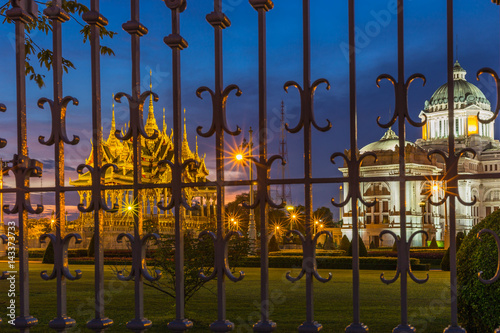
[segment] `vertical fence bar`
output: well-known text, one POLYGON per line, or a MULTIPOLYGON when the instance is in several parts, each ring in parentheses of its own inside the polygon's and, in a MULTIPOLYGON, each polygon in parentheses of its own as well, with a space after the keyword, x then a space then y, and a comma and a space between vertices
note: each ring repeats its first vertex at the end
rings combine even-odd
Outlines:
POLYGON ((100 63, 100 29, 108 24, 107 19, 100 14, 99 10, 100 0, 91 0, 91 10, 81 16, 90 26, 91 61, 92 81, 92 143, 95 148, 92 152, 93 156, 92 187, 92 203, 94 222, 94 262, 95 317, 87 323, 86 327, 97 332, 101 332, 113 325, 113 321, 104 315, 104 241, 103 210, 99 209, 106 207, 102 204, 102 198, 106 196, 101 189, 103 185, 102 169, 102 150, 96 148, 101 147, 102 143, 101 110, 101 86, 100 63))
POLYGON ((453 76, 454 56, 454 4, 453 0, 447 0, 447 73, 448 95, 448 114, 449 124, 448 149, 448 160, 446 160, 446 174, 445 178, 447 189, 450 193, 449 200, 449 226, 450 230, 449 234, 450 240, 450 280, 451 298, 450 302, 451 310, 451 325, 444 330, 445 333, 464 333, 467 331, 458 325, 458 307, 457 278, 456 237, 456 196, 458 196, 458 164, 461 153, 455 154, 455 141, 454 120, 454 103, 454 80, 453 76))
POLYGON ((422 234, 428 237, 427 233, 422 230, 414 232, 408 239, 407 231, 406 208, 406 192, 407 188, 406 161, 406 120, 414 127, 421 127, 425 125, 426 121, 419 123, 413 121, 409 115, 408 106, 408 90, 411 83, 416 79, 422 79, 424 86, 426 81, 425 77, 421 74, 412 74, 405 82, 405 61, 404 38, 404 0, 398 0, 397 5, 397 54, 398 70, 397 80, 388 74, 383 74, 378 77, 376 81, 378 87, 380 87, 379 83, 384 79, 388 80, 394 85, 395 91, 395 111, 390 121, 384 125, 379 122, 380 116, 377 120, 378 125, 383 128, 389 128, 398 121, 398 128, 399 142, 398 152, 399 174, 397 178, 399 185, 399 200, 400 232, 399 240, 395 233, 389 230, 385 230, 380 233, 380 238, 387 233, 393 237, 398 249, 398 254, 397 271, 395 277, 389 280, 385 279, 384 274, 381 275, 382 282, 386 284, 393 284, 400 276, 400 293, 401 321, 399 325, 393 330, 393 333, 399 333, 416 332, 415 328, 408 323, 408 299, 407 295, 408 287, 408 276, 416 283, 422 284, 428 281, 429 275, 424 279, 419 279, 415 277, 411 270, 410 261, 410 250, 411 244, 415 236, 422 234))
POLYGON ((41 236, 39 241, 44 242, 48 237, 53 244, 54 252, 54 267, 50 277, 44 270, 40 276, 45 280, 56 279, 57 301, 57 317, 49 322, 49 327, 57 331, 64 332, 69 328, 75 326, 76 321, 67 316, 66 280, 78 280, 82 274, 78 269, 75 276, 69 274, 67 251, 71 238, 75 238, 76 244, 81 243, 82 239, 79 234, 71 234, 65 235, 66 231, 65 198, 64 183, 65 179, 64 174, 64 144, 75 145, 80 141, 78 137, 74 135, 73 140, 69 140, 66 133, 66 111, 69 101, 78 106, 78 100, 70 96, 63 97, 62 80, 63 67, 62 62, 62 23, 69 21, 69 16, 62 8, 62 0, 55 0, 43 12, 51 22, 52 28, 52 60, 53 82, 53 100, 42 98, 38 100, 38 105, 41 109, 45 103, 50 106, 52 117, 52 130, 50 138, 47 140, 42 136, 38 138, 41 145, 54 146, 55 184, 54 194, 55 198, 55 210, 56 226, 55 235, 47 234, 41 236))
POLYGON ((131 95, 121 92, 115 95, 115 100, 120 103, 122 97, 126 97, 129 103, 130 125, 126 134, 122 135, 120 130, 116 130, 115 135, 120 140, 132 140, 133 159, 133 180, 132 189, 133 194, 132 211, 134 222, 134 235, 121 233, 116 240, 121 243, 123 238, 127 238, 131 242, 132 252, 132 269, 126 278, 121 270, 117 275, 120 280, 125 281, 134 280, 135 318, 125 324, 127 328, 135 332, 142 332, 151 327, 152 322, 144 317, 144 291, 143 278, 151 282, 161 278, 161 273, 158 269, 155 276, 150 276, 145 260, 145 252, 149 238, 159 240, 159 234, 148 234, 143 236, 143 213, 146 208, 143 204, 141 144, 141 135, 145 140, 155 139, 159 135, 157 130, 149 137, 145 131, 143 123, 143 108, 145 100, 149 98, 155 101, 159 100, 157 94, 151 91, 147 91, 141 94, 140 69, 140 38, 149 32, 147 28, 139 22, 140 5, 138 0, 131 0, 131 19, 122 25, 123 30, 131 35, 131 56, 132 60, 131 95))
POLYGON ((313 235, 312 220, 312 163, 311 156, 312 140, 311 136, 312 126, 322 132, 328 131, 331 127, 331 123, 327 119, 327 125, 323 127, 318 126, 314 117, 314 103, 313 99, 315 91, 320 84, 325 83, 329 91, 330 85, 327 79, 319 79, 311 84, 311 42, 310 19, 310 0, 303 0, 303 70, 303 88, 297 82, 289 81, 285 83, 284 88, 287 93, 289 87, 294 86, 299 90, 301 103, 301 115, 299 123, 295 128, 289 128, 287 123, 285 126, 290 133, 296 133, 303 129, 304 133, 303 141, 304 145, 304 178, 303 178, 305 198, 305 236, 296 230, 289 231, 286 235, 295 234, 301 239, 303 250, 303 259, 302 270, 296 278, 292 277, 287 272, 287 279, 292 282, 298 281, 306 274, 306 320, 298 328, 298 332, 316 332, 322 330, 322 325, 314 320, 314 304, 313 281, 314 276, 319 281, 323 283, 330 281, 332 276, 330 273, 328 278, 322 278, 317 271, 316 257, 316 246, 319 236, 324 234, 328 237, 332 237, 330 232, 324 230, 313 235))
POLYGON ((206 20, 214 29, 215 63, 215 86, 214 91, 207 87, 199 87, 196 94, 200 99, 203 92, 208 92, 212 99, 213 117, 210 129, 204 133, 201 126, 197 127, 197 132, 201 137, 208 138, 215 134, 216 176, 217 197, 216 216, 216 233, 206 230, 199 234, 200 239, 207 234, 213 240, 215 253, 214 264, 214 269, 209 276, 205 276, 203 271, 200 271, 200 278, 205 282, 217 277, 217 297, 218 319, 210 325, 210 330, 216 332, 228 332, 234 328, 234 324, 226 319, 226 303, 225 276, 234 282, 244 279, 244 273, 240 271, 240 276, 236 277, 231 273, 228 262, 228 244, 231 236, 242 237, 241 232, 235 231, 225 232, 224 222, 225 218, 225 188, 224 179, 225 175, 224 168, 224 133, 234 136, 240 135, 241 129, 237 126, 236 131, 231 131, 228 127, 226 119, 226 103, 229 95, 233 90, 238 97, 242 93, 238 85, 232 84, 224 88, 223 81, 223 30, 231 25, 230 19, 222 12, 222 0, 214 0, 214 11, 206 16, 206 20))
POLYGON ((19 240, 19 277, 18 282, 20 295, 19 306, 20 315, 15 319, 14 324, 16 328, 21 332, 29 332, 30 328, 38 323, 37 319, 30 315, 29 294, 29 264, 28 241, 28 209, 25 209, 23 203, 29 202, 30 194, 24 190, 29 187, 29 177, 23 175, 28 167, 27 135, 26 120, 26 86, 25 63, 26 52, 25 49, 25 30, 26 24, 31 23, 38 15, 37 5, 33 3, 28 9, 27 3, 20 4, 16 1, 11 1, 12 7, 6 13, 7 17, 15 22, 16 78, 17 125, 17 155, 14 156, 13 167, 16 180, 16 203, 13 209, 9 210, 7 204, 2 208, 5 213, 10 214, 18 214, 19 240))
MULTIPOLYGON (((404 117, 399 117, 398 127, 399 145, 399 175, 401 179, 399 183, 399 199, 400 221, 400 245, 398 249, 401 260, 406 267, 408 265, 409 257, 404 249, 403 245, 406 246, 407 239, 406 212, 406 180, 403 178, 406 176, 405 159, 406 133, 404 117)), ((405 81, 404 37, 404 0, 398 0, 397 9, 398 14, 397 19, 398 33, 397 37, 398 41, 398 88, 401 88, 401 83, 405 81)), ((401 313, 401 324, 395 329, 394 333, 399 332, 412 332, 416 330, 408 324, 407 276, 406 274, 402 274, 400 283, 401 313)), ((398 101, 401 101, 402 94, 406 94, 406 90, 398 89, 397 93, 399 96, 398 101)), ((400 111, 404 106, 399 103, 395 106, 400 111)))
MULTIPOLYGON (((351 164, 352 172, 349 173, 349 190, 359 186, 359 163, 356 162, 358 149, 357 140, 357 106, 356 75, 355 12, 355 0, 349 0, 348 7, 349 33, 349 84, 350 106, 350 141, 351 161, 355 161, 351 164)), ((360 322, 360 290, 359 245, 358 214, 358 192, 354 190, 351 200, 352 222, 352 263, 353 285, 353 322, 346 328, 346 332, 353 333, 357 333, 368 332, 368 327, 360 322)))
POLYGON ((176 304, 176 318, 168 324, 168 328, 174 332, 185 332, 193 326, 192 322, 185 318, 185 305, 184 264, 184 235, 183 222, 181 217, 182 201, 182 137, 181 133, 182 123, 181 82, 181 51, 188 47, 188 43, 180 34, 180 13, 186 9, 187 4, 186 0, 176 1, 169 0, 164 2, 171 9, 172 23, 172 33, 168 36, 164 38, 164 42, 172 49, 172 54, 173 114, 174 156, 174 162, 171 166, 172 176, 172 196, 170 208, 175 208, 174 226, 175 230, 175 282, 176 304))
MULTIPOLYGON (((266 14, 274 7, 274 3, 270 0, 249 0, 250 4, 258 13, 258 27, 259 87, 259 159, 254 163, 257 167, 257 195, 255 203, 250 201, 250 209, 260 206, 260 228, 261 240, 260 244, 261 274, 261 284, 260 295, 261 299, 260 310, 261 319, 253 326, 253 332, 273 332, 276 328, 276 323, 270 320, 269 278, 269 249, 268 236, 269 230, 268 211, 268 207, 281 207, 274 204, 269 197, 269 187, 268 180, 270 176, 270 169, 272 162, 280 157, 274 156, 268 160, 267 151, 267 61, 267 43, 266 14)), ((249 145, 250 149, 253 145, 249 145)))

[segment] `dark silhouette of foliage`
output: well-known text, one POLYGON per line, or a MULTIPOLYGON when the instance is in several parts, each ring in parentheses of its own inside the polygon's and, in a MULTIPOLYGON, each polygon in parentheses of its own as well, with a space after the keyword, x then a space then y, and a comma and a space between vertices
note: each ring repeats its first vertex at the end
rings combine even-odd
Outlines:
POLYGON ((49 243, 45 251, 42 261, 43 264, 54 264, 54 249, 52 241, 49 241, 49 243))
MULTIPOLYGON (((363 241, 359 235, 359 257, 367 257, 368 255, 368 253, 365 245, 363 241)), ((352 256, 352 243, 351 241, 347 254, 348 256, 352 256)))
POLYGON ((464 328, 470 333, 477 333, 492 332, 500 326, 500 302, 498 302, 498 295, 500 295, 500 283, 496 283, 489 285, 483 284, 478 278, 478 272, 483 272, 482 279, 491 279, 495 274, 498 263, 497 246, 493 237, 489 234, 483 235, 480 241, 476 235, 480 230, 487 228, 500 235, 500 211, 495 211, 472 229, 465 238, 457 254, 458 302, 458 312, 460 324, 464 328))

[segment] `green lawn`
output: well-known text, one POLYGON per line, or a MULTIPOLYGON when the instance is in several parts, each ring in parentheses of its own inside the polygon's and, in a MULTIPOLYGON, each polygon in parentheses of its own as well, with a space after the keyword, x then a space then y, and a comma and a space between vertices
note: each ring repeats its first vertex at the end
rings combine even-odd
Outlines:
MULTIPOLYGON (((418 285, 409 280, 409 321, 416 327, 418 332, 442 332, 449 322, 449 274, 444 272, 430 271, 430 281, 423 285, 418 285)), ((399 292, 399 279, 395 284, 388 286, 382 284, 379 278, 380 271, 361 271, 361 318, 374 333, 390 332, 399 322, 400 315, 399 292)), ((352 295, 351 270, 333 270, 333 280, 323 285, 315 280, 315 319, 324 325, 324 332, 342 332, 352 319, 352 295)), ((271 319, 278 323, 278 332, 294 332, 305 318, 305 278, 293 285, 284 278, 288 269, 270 269, 270 292, 273 303, 271 319)), ((258 320, 258 311, 260 283, 259 268, 247 268, 245 280, 237 283, 227 281, 227 318, 236 324, 235 332, 251 332, 250 326, 258 320)), ((125 322, 133 318, 134 310, 133 282, 122 282, 117 280, 108 269, 106 277, 106 314, 116 322, 110 332, 125 332, 125 322)), ((51 270, 51 265, 31 264, 31 314, 39 319, 39 324, 31 332, 48 332, 47 324, 55 315, 55 281, 45 282, 38 276, 41 270, 51 270)), ((81 269, 84 274, 81 280, 68 283, 68 315, 77 320, 78 328, 74 332, 84 331, 85 322, 93 317, 93 266, 75 267, 81 269)), ((186 307, 187 317, 194 321, 195 327, 191 332, 208 332, 208 325, 217 317, 216 296, 209 291, 202 290, 190 300, 186 307)), ((145 316, 153 322, 153 328, 148 332, 165 332, 168 321, 172 319, 174 314, 173 300, 150 288, 145 286, 145 316)), ((14 332, 6 322, 5 313, 7 282, 0 281, 0 314, 4 321, 0 331, 5 332, 14 332)), ((425 272, 417 272, 418 277, 425 277, 425 272)), ((326 277, 327 271, 322 269, 321 274, 326 277)), ((387 272, 387 277, 392 277, 392 272, 387 272)), ((0 270, 6 264, 0 262, 0 270)), ((214 287, 215 281, 209 284, 214 287)))

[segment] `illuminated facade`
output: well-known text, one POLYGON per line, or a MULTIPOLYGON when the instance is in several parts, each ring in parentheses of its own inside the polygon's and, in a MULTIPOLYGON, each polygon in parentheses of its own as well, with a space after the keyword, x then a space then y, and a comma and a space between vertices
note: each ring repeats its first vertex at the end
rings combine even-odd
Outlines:
MULTIPOLYGON (((129 213, 128 208, 134 206, 142 210, 145 224, 150 226, 163 233, 173 233, 174 216, 172 211, 163 212, 157 208, 157 203, 165 201, 164 206, 168 203, 170 196, 169 189, 144 189, 142 203, 131 203, 132 190, 122 190, 106 191, 105 195, 109 208, 116 204, 118 208, 118 213, 104 213, 105 241, 107 248, 120 246, 116 243, 116 237, 119 233, 133 231, 133 216, 129 213)), ((158 126, 155 118, 152 98, 150 98, 147 120, 145 126, 145 132, 149 136, 158 131, 157 139, 147 140, 141 137, 142 156, 142 183, 167 183, 171 181, 172 174, 168 166, 159 166, 159 162, 163 160, 173 161, 173 130, 168 133, 165 118, 165 110, 163 110, 163 122, 161 131, 158 126)), ((132 141, 121 141, 115 137, 116 128, 114 106, 113 102, 111 128, 107 139, 102 141, 102 147, 92 146, 92 150, 101 148, 103 165, 110 163, 115 165, 119 168, 115 173, 110 167, 105 174, 105 185, 133 185, 132 141)), ((192 212, 182 211, 186 228, 197 228, 210 221, 215 211, 215 198, 216 190, 212 187, 185 188, 185 198, 188 203, 199 206, 199 210, 192 212)), ((190 148, 187 138, 186 125, 186 120, 184 116, 184 129, 182 147, 182 162, 191 159, 196 161, 198 165, 191 164, 183 173, 183 182, 206 182, 209 172, 205 164, 205 157, 199 157, 197 139, 194 152, 190 148)), ((93 235, 90 231, 93 224, 93 218, 91 214, 81 213, 78 219, 69 223, 75 230, 86 236, 87 240, 93 235)), ((90 172, 83 173, 75 180, 70 180, 70 185, 77 186, 90 186, 92 181, 90 172)), ((88 206, 92 197, 91 191, 79 191, 80 203, 88 206)), ((92 151, 84 163, 93 166, 92 151)), ((126 125, 121 131, 123 136, 127 129, 126 125)))
MULTIPOLYGON (((433 149, 448 150, 448 84, 443 84, 426 103, 419 116, 423 120, 428 119, 422 130, 422 138, 413 143, 407 141, 404 148, 406 153, 406 175, 425 175, 429 181, 416 181, 407 183, 405 198, 408 236, 421 229, 429 233, 431 239, 446 240, 448 205, 436 207, 429 204, 428 200, 430 196, 434 202, 443 197, 443 184, 439 181, 444 165, 439 157, 427 158, 428 152, 433 149)), ((457 150, 470 147, 477 152, 476 158, 471 154, 459 160, 459 174, 471 174, 487 172, 500 172, 500 142, 494 138, 494 122, 483 124, 477 121, 478 114, 481 119, 489 119, 492 115, 490 103, 480 89, 466 80, 466 72, 457 61, 454 67, 454 90, 455 108, 454 131, 457 150)), ((375 245, 386 246, 392 245, 393 239, 389 237, 379 240, 380 231, 389 229, 399 235, 400 231, 399 218, 399 183, 362 183, 362 192, 367 202, 378 198, 378 202, 374 207, 368 208, 363 205, 358 205, 360 234, 367 245, 373 241, 375 245)), ((459 194, 466 202, 475 196, 478 200, 474 206, 464 206, 457 201, 456 217, 457 231, 467 232, 482 219, 500 207, 500 181, 490 180, 469 180, 459 181, 459 194)), ((368 159, 364 160, 360 172, 363 177, 398 175, 399 141, 397 136, 390 128, 380 140, 372 143, 360 149, 360 153, 375 152, 378 158, 376 163, 368 159)), ((343 216, 343 233, 352 239, 352 222, 351 213, 346 206, 343 216)), ((416 239, 413 245, 418 246, 422 244, 422 239, 416 239)), ((340 169, 346 177, 349 171, 344 167, 340 169)), ((345 190, 349 184, 343 184, 345 190)))

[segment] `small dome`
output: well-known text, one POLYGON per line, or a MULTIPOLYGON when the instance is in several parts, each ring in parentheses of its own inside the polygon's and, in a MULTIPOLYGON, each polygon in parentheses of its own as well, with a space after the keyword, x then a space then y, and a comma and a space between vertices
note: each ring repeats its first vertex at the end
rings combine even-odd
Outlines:
MULTIPOLYGON (((454 93, 455 109, 462 109, 471 105, 476 105, 485 110, 491 110, 491 106, 490 103, 481 90, 473 84, 465 80, 466 72, 457 61, 454 66, 454 93)), ((446 83, 435 91, 430 100, 425 102, 424 112, 432 112, 446 110, 448 109, 448 84, 446 83)))
MULTIPOLYGON (((373 151, 389 151, 387 150, 395 151, 395 147, 399 145, 399 138, 393 130, 389 128, 380 140, 369 144, 360 149, 360 153, 363 153, 373 151)), ((413 142, 406 141, 406 145, 410 145, 415 146, 413 142)))

